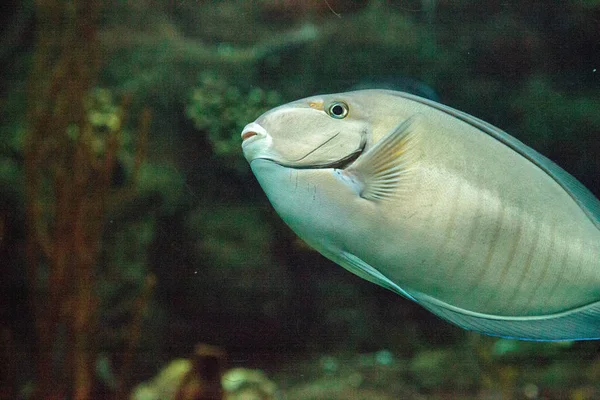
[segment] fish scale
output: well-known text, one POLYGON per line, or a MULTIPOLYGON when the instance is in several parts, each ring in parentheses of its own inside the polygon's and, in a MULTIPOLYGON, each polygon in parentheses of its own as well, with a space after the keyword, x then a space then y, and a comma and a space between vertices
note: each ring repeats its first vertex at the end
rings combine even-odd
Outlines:
POLYGON ((330 259, 359 276, 414 301, 443 318, 462 327, 487 334, 531 340, 575 340, 600 338, 600 203, 581 184, 549 160, 497 128, 449 107, 405 93, 375 90, 308 97, 271 110, 246 126, 242 134, 244 155, 274 208, 288 225, 311 246, 330 259))
MULTIPOLYGON (((459 302, 459 290, 453 298, 456 304, 471 302, 479 306, 472 306, 472 310, 493 312, 499 315, 508 314, 526 315, 524 309, 528 308, 532 310, 542 308, 549 310, 556 310, 557 294, 560 290, 561 274, 575 264, 579 265, 586 253, 570 254, 567 250, 571 245, 558 246, 565 241, 561 235, 545 239, 554 243, 548 243, 549 262, 545 263, 533 259, 534 244, 544 249, 544 243, 539 243, 540 235, 540 227, 543 223, 544 214, 529 216, 517 205, 504 205, 497 209, 497 215, 486 220, 490 231, 498 232, 501 237, 492 237, 490 241, 482 244, 485 257, 479 259, 469 270, 479 273, 475 282, 462 295, 466 297, 463 302, 459 302), (542 280, 545 284, 540 296, 536 297, 524 307, 524 299, 529 297, 529 293, 537 284, 532 278, 527 286, 523 281, 525 273, 534 274, 538 271, 549 273, 553 280, 542 280), (486 296, 473 298, 466 296, 481 289, 484 284, 495 289, 486 296), (505 252, 499 253, 497 243, 506 243, 505 252)), ((460 236, 466 240, 459 247, 468 247, 472 245, 465 234, 460 236)), ((470 204, 470 200, 462 199, 466 204, 470 204)), ((466 206, 466 213, 470 208, 466 206)), ((572 235, 570 240, 574 240, 572 235)))
MULTIPOLYGON (((489 312, 500 313, 518 310, 504 310, 507 306, 506 297, 511 293, 511 289, 520 285, 516 272, 523 269, 523 261, 527 259, 527 253, 530 249, 528 245, 538 233, 539 227, 549 215, 536 205, 544 200, 546 193, 539 191, 515 191, 510 189, 513 183, 502 174, 488 174, 482 183, 473 180, 474 175, 467 171, 456 170, 449 174, 458 178, 466 185, 472 187, 495 181, 499 188, 496 192, 499 197, 502 192, 510 195, 498 198, 502 208, 506 212, 498 241, 494 240, 486 245, 490 248, 499 241, 507 245, 503 247, 504 252, 492 251, 489 265, 485 264, 486 257, 476 265, 471 266, 469 270, 480 274, 479 287, 486 284, 496 289, 487 296, 477 297, 469 296, 467 290, 463 294, 462 305, 470 303, 473 310, 482 311, 476 307, 481 304, 489 312)), ((448 200, 446 204, 439 207, 440 213, 457 211, 456 203, 462 203, 462 216, 457 218, 468 221, 477 200, 477 194, 482 190, 458 190, 462 193, 455 201, 452 194, 445 196, 448 200)), ((597 230, 581 231, 578 226, 570 223, 576 214, 559 209, 556 217, 560 219, 556 225, 564 227, 553 240, 560 244, 587 234, 593 234, 598 237, 597 230)), ((554 282, 559 282, 560 272, 579 262, 576 260, 586 256, 575 254, 569 257, 562 263, 558 262, 563 255, 556 253, 561 249, 555 244, 553 248, 550 277, 554 278, 554 282)), ((550 307, 549 311, 559 311, 559 301, 549 301, 560 287, 555 287, 550 283, 544 293, 533 305, 543 303, 550 307)), ((469 235, 461 234, 459 238, 465 240, 454 247, 454 252, 471 245, 467 240, 469 235)), ((483 157, 476 157, 475 149, 471 149, 474 155, 470 160, 470 168, 475 164, 480 163, 481 167, 485 166, 483 157)), ((548 181, 555 191, 564 198, 563 202, 569 202, 569 197, 552 181, 548 181)), ((492 231, 500 218, 490 215, 485 222, 492 231)), ((529 173, 533 180, 537 176, 545 177, 543 171, 533 168, 529 173)), ((434 137, 431 144, 424 141, 423 146, 443 147, 434 137)), ((460 285, 455 284, 452 290, 456 292, 452 299, 460 297, 460 285)), ((446 160, 439 158, 433 162, 443 163, 436 170, 442 169, 446 160)), ((443 254, 442 258, 446 260, 451 259, 452 254, 443 254)), ((579 211, 582 224, 589 223, 579 211)), ((446 175, 440 175, 438 181, 447 181, 446 175)), ((473 141, 469 147, 484 146, 473 141)), ((479 136, 484 140, 494 140, 486 136, 479 136)), ((463 227, 466 232, 469 228, 469 222, 463 227)), ((598 263, 587 265, 588 270, 598 263)), ((534 268, 543 268, 543 265, 534 265, 534 268)), ((437 227, 441 232, 448 228, 437 227)), ((452 150, 448 150, 446 154, 453 155, 452 150)), ((597 273, 592 276, 598 281, 597 273)), ((445 185, 451 186, 452 182, 445 185)))

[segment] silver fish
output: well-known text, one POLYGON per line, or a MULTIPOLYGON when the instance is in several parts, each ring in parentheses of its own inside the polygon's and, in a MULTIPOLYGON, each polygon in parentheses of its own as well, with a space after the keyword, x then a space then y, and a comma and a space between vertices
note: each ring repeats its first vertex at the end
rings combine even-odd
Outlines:
POLYGON ((367 90, 305 98, 270 110, 244 128, 242 148, 252 170, 276 211, 298 236, 328 258, 361 277, 412 300, 458 326, 486 334, 528 340, 571 340, 600 339, 600 203, 583 185, 551 161, 498 128, 458 110, 406 93, 381 90, 367 90))

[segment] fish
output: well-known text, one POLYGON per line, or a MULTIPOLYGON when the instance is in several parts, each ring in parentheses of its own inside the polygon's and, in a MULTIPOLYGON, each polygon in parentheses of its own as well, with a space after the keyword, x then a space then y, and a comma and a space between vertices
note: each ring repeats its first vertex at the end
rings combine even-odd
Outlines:
POLYGON ((280 217, 301 239, 324 256, 358 276, 416 302, 443 319, 465 329, 493 336, 536 341, 564 341, 600 339, 600 202, 580 182, 544 156, 498 128, 468 114, 439 103, 404 92, 384 90, 363 90, 314 96, 273 108, 246 126, 241 133, 243 153, 266 196, 280 217))

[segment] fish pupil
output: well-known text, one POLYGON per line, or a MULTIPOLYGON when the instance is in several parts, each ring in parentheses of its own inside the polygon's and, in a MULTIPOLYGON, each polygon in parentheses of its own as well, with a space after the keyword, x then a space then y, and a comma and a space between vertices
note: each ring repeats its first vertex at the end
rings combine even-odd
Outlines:
POLYGON ((340 105, 335 105, 332 109, 331 111, 333 115, 339 116, 343 115, 344 111, 343 107, 340 105))

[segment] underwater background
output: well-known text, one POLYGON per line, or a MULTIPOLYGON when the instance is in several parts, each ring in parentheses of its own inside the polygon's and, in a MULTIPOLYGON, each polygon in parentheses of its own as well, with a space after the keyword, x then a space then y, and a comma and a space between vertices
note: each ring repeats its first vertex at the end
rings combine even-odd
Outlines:
POLYGON ((450 325, 411 302, 351 274, 310 249, 287 228, 272 209, 242 155, 240 132, 246 124, 271 107, 309 95, 365 88, 382 88, 406 91, 447 104, 496 125, 553 160, 600 197, 600 1, 458 0, 259 0, 255 1, 129 0, 83 1, 53 0, 13 0, 4 5, 0 21, 0 399, 350 399, 600 399, 600 342, 536 343, 481 336, 450 325))

